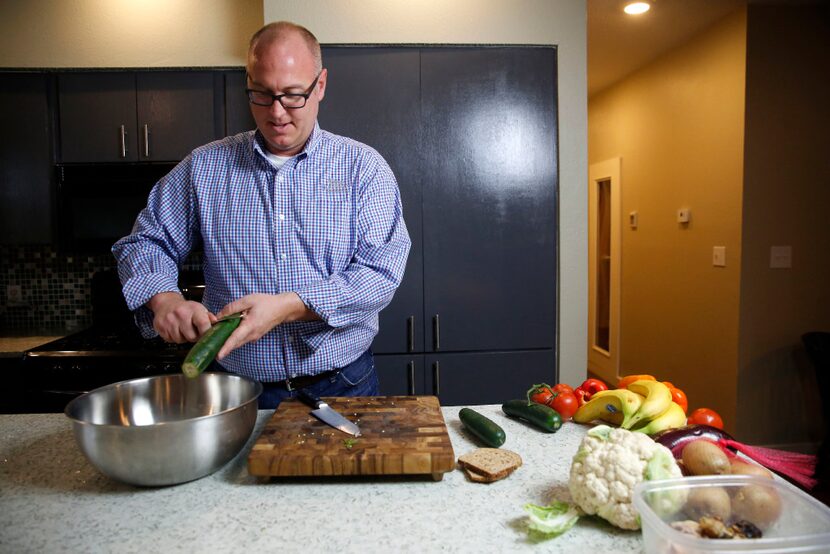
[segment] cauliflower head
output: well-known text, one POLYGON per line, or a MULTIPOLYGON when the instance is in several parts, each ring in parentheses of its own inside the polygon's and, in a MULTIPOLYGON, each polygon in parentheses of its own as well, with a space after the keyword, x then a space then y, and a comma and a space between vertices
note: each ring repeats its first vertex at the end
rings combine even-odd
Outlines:
MULTIPOLYGON (((596 514, 616 526, 625 529, 636 530, 640 528, 640 518, 632 502, 634 488, 640 482, 646 480, 676 478, 682 477, 682 473, 669 449, 661 445, 642 433, 600 425, 590 430, 584 438, 570 467, 569 490, 574 501, 586 514, 596 514)), ((668 512, 680 507, 685 499, 675 498, 666 498, 661 511, 668 512)))

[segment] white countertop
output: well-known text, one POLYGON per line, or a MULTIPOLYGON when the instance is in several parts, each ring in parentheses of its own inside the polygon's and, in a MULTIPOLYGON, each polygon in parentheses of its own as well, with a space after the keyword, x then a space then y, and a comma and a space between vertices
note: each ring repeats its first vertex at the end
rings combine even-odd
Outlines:
MULTIPOLYGON (((0 415, 0 552, 242 552, 478 552, 643 552, 641 533, 620 530, 594 518, 583 518, 565 535, 539 543, 528 541, 523 508, 524 503, 546 504, 553 499, 569 500, 567 478, 572 457, 587 427, 567 422, 556 434, 546 434, 504 417, 499 405, 474 407, 503 427, 508 437, 504 447, 520 454, 525 464, 505 480, 489 484, 470 483, 459 469, 448 473, 437 483, 426 477, 354 477, 261 479, 247 475, 247 453, 273 411, 261 411, 250 442, 234 460, 214 474, 193 482, 165 488, 137 488, 112 481, 94 469, 77 449, 68 419, 62 414, 0 415)), ((444 407, 444 414, 456 457, 479 446, 462 431, 457 415, 459 407, 444 407)))

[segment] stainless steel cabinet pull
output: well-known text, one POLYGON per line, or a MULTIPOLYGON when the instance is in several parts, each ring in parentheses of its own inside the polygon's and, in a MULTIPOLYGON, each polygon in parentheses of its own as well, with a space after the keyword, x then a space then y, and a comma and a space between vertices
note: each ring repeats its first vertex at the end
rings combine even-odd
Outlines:
POLYGON ((408 391, 409 395, 415 395, 415 361, 411 361, 407 364, 408 370, 408 391))
POLYGON ((126 145, 126 132, 125 125, 120 125, 120 158, 126 158, 126 152, 127 154, 126 145))
POLYGON ((433 364, 433 391, 435 396, 440 396, 440 364, 437 360, 433 364))
POLYGON ((415 317, 410 315, 407 319, 407 352, 414 352, 414 327, 415 317))
POLYGON ((144 123, 143 127, 144 141, 144 156, 149 158, 149 125, 144 123))
POLYGON ((433 316, 433 330, 434 350, 437 351, 440 349, 440 326, 439 315, 437 314, 433 316))

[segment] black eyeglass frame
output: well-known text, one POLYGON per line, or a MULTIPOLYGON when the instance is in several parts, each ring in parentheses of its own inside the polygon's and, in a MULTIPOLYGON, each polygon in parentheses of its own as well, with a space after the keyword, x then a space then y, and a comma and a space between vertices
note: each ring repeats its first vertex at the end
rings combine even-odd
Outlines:
POLYGON ((268 107, 272 106, 275 101, 278 101, 285 110, 304 108, 307 103, 308 98, 310 97, 314 90, 322 73, 322 68, 316 77, 305 93, 296 93, 272 94, 268 91, 246 88, 245 91, 248 97, 250 103, 259 106, 268 107), (303 98, 303 104, 299 106, 286 106, 282 100, 284 97, 303 98), (267 104, 256 102, 252 99, 252 93, 260 94, 264 96, 271 96, 271 101, 267 104))

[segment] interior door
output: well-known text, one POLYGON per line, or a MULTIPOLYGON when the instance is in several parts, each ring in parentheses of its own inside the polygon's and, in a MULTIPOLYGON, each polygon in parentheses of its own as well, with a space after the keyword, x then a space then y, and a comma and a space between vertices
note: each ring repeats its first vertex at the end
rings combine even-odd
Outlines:
POLYGON ((555 347, 557 248, 556 50, 552 48, 512 48, 423 48, 421 65, 424 163, 421 169, 423 179, 424 279, 425 314, 432 332, 426 351, 472 351, 555 347))
POLYGON ((424 163, 419 154, 420 111, 419 50, 411 48, 342 47, 325 47, 323 51, 323 62, 329 73, 325 97, 320 105, 319 122, 323 129, 355 139, 376 149, 390 165, 397 179, 401 193, 404 217, 412 241, 412 245, 403 280, 391 304, 380 313, 380 330, 373 344, 375 353, 402 353, 423 351, 424 343, 421 219, 421 175, 424 163))

